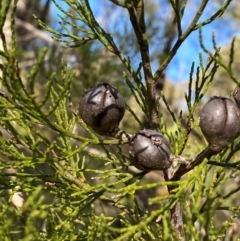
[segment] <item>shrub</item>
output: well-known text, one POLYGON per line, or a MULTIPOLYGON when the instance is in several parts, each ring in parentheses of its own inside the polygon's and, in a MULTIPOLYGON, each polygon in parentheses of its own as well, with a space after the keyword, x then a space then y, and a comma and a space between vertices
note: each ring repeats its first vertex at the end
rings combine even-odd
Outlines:
MULTIPOLYGON (((122 7, 127 12, 136 37, 134 45, 139 45, 137 50, 141 57, 139 65, 125 55, 115 41, 114 37, 103 28, 95 17, 88 1, 63 0, 72 11, 65 10, 58 2, 54 0, 55 5, 59 8, 62 31, 49 27, 35 15, 40 26, 51 34, 53 39, 70 48, 83 48, 91 42, 98 41, 115 57, 116 69, 121 65, 125 69, 121 84, 112 77, 86 94, 87 98, 79 105, 75 100, 79 101, 84 92, 83 86, 94 87, 87 82, 78 83, 76 71, 64 58, 57 67, 53 66, 54 56, 54 47, 60 51, 60 46, 43 46, 35 63, 24 72, 18 65, 19 52, 16 45, 15 16, 17 1, 1 3, 0 32, 2 44, 0 68, 1 72, 0 87, 0 115, 1 201, 0 205, 1 219, 0 236, 7 240, 116 240, 216 240, 233 239, 238 236, 236 227, 239 210, 239 204, 237 196, 239 188, 239 163, 238 159, 239 141, 236 134, 225 134, 218 122, 216 137, 211 138, 212 129, 205 128, 211 119, 204 122, 201 126, 210 145, 204 139, 199 126, 199 112, 203 103, 207 102, 205 95, 210 87, 215 81, 214 77, 220 65, 229 75, 229 82, 240 85, 231 67, 234 60, 234 38, 229 54, 230 58, 229 63, 225 63, 213 36, 214 53, 210 52, 204 45, 204 37, 200 29, 221 17, 231 2, 227 1, 211 16, 201 22, 200 18, 207 5, 207 0, 202 1, 193 19, 186 30, 182 29, 181 22, 187 1, 170 1, 175 17, 177 35, 176 40, 163 57, 155 73, 152 71, 143 0, 123 1, 111 0, 113 6, 122 7), (185 95, 186 108, 175 112, 163 89, 158 97, 156 87, 179 48, 192 32, 199 29, 200 43, 203 50, 209 57, 205 63, 200 54, 200 66, 191 65, 187 91, 185 95), (126 104, 127 113, 131 118, 126 129, 124 122, 124 105, 117 89, 121 92, 126 104), (7 42, 3 24, 10 20, 11 30, 11 41, 7 42), (132 103, 136 104, 143 116, 137 114, 132 103), (211 144, 219 144, 221 148, 213 149, 211 144), (82 105, 90 110, 81 113, 82 105), (97 113, 97 117, 91 118, 93 113, 97 113), (160 156, 164 162, 159 164, 160 156), (142 171, 131 166, 132 163, 142 171), (105 108, 100 111, 94 108, 105 108), (105 103, 98 105, 97 101, 105 103), (110 87, 116 84, 116 88, 110 87)), ((225 113, 223 100, 220 108, 229 120, 229 115, 234 115, 234 122, 222 121, 230 125, 229 129, 238 132, 233 126, 240 123, 237 106, 234 101, 228 100, 231 104, 225 113)), ((103 82, 100 78, 95 80, 95 84, 103 82)))

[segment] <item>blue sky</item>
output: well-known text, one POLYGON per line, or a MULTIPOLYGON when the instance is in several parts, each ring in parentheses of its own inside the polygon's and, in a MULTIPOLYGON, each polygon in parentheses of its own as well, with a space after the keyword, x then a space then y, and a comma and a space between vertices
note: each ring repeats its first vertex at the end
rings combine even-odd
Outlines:
MULTIPOLYGON (((173 59, 169 65, 167 69, 167 78, 177 83, 179 82, 188 80, 192 61, 194 61, 197 66, 199 62, 199 52, 203 52, 200 47, 198 38, 199 34, 197 30, 189 36, 179 49, 176 55, 173 59)), ((205 46, 210 50, 212 50, 212 33, 214 32, 216 39, 218 45, 222 46, 226 45, 230 43, 233 36, 239 34, 231 25, 230 19, 225 18, 225 19, 216 20, 213 24, 208 25, 203 28, 204 42, 205 46)), ((199 0, 189 0, 186 8, 184 17, 182 23, 183 29, 187 27, 194 15, 199 2, 199 0)), ((209 3, 204 14, 202 16, 200 20, 208 19, 216 10, 215 1, 209 1, 209 3)), ((101 18, 101 8, 98 7, 101 6, 102 2, 106 2, 108 0, 90 0, 91 5, 94 13, 96 13, 97 17, 101 18)), ((57 18, 56 14, 60 12, 53 4, 51 10, 53 15, 57 18)), ((65 8, 68 7, 61 1, 56 1, 65 8)), ((155 63, 152 67, 155 71, 157 67, 155 63)), ((203 53, 205 59, 208 57, 203 53)), ((123 31, 120 28, 119 31, 123 31)))

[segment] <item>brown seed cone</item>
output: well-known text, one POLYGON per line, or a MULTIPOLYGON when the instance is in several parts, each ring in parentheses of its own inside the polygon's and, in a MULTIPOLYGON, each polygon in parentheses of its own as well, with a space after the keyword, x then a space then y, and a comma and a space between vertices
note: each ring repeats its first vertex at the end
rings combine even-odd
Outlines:
POLYGON ((205 137, 209 144, 210 149, 214 153, 218 153, 240 135, 240 111, 236 104, 231 100, 227 98, 223 97, 212 97, 206 104, 203 108, 200 114, 200 127, 205 137))
POLYGON ((154 130, 145 129, 140 131, 133 136, 129 144, 129 154, 131 163, 137 168, 141 170, 147 171, 156 170, 163 170, 169 168, 171 164, 169 160, 170 154, 170 148, 168 140, 163 136, 163 134, 154 130))
POLYGON ((81 117, 86 124, 90 127, 97 133, 101 135, 107 135, 105 136, 111 135, 112 130, 119 125, 119 123, 123 117, 125 112, 125 102, 123 97, 117 89, 107 83, 101 83, 86 91, 80 100, 79 107, 79 112, 81 117))

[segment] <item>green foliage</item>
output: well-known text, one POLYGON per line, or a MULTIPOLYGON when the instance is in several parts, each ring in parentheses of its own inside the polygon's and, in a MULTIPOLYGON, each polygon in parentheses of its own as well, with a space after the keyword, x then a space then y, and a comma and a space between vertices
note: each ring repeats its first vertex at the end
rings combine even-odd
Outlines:
MULTIPOLYGON (((189 65, 190 73, 187 90, 185 94, 185 106, 179 111, 174 110, 164 89, 159 98, 155 99, 154 85, 157 78, 163 73, 178 49, 191 32, 201 28, 222 16, 231 1, 227 1, 218 11, 203 22, 198 21, 208 2, 203 0, 197 12, 185 33, 180 24, 188 1, 170 1, 177 23, 177 40, 167 56, 162 55, 164 59, 154 74, 151 69, 147 38, 144 21, 143 1, 110 1, 128 12, 139 46, 141 61, 136 68, 131 59, 124 55, 116 43, 113 36, 104 29, 95 18, 88 1, 65 0, 71 11, 64 10, 55 0, 54 3, 63 14, 59 16, 63 32, 49 27, 35 15, 39 25, 52 34, 53 38, 68 48, 79 48, 79 54, 89 53, 89 58, 84 62, 90 69, 97 58, 92 51, 92 41, 99 41, 114 57, 100 66, 106 66, 114 59, 111 65, 117 74, 122 73, 120 79, 109 78, 110 83, 120 87, 126 99, 128 115, 131 121, 123 119, 122 130, 129 133, 109 138, 96 135, 79 117, 77 109, 77 101, 80 95, 73 90, 81 86, 81 93, 89 86, 100 81, 97 74, 91 70, 79 74, 58 51, 59 46, 43 47, 37 54, 36 62, 30 68, 24 69, 19 68, 15 29, 15 14, 17 1, 6 3, 0 3, 0 33, 2 44, 0 69, 1 73, 0 82, 0 211, 0 236, 7 240, 80 240, 95 241, 156 240, 233 240, 239 236, 233 228, 239 209, 238 193, 239 187, 237 178, 240 170, 238 152, 240 144, 238 139, 218 154, 209 158, 206 154, 206 143, 200 133, 198 125, 198 114, 201 107, 220 67, 224 68, 232 81, 239 84, 233 70, 235 48, 233 39, 229 53, 229 62, 225 63, 213 37, 214 54, 204 47, 204 36, 200 35, 200 41, 203 51, 210 57, 205 64, 200 53, 200 66, 189 65), (171 143, 172 167, 164 171, 163 175, 158 172, 140 172, 130 166, 127 150, 128 136, 145 126, 143 116, 144 114, 151 128, 161 130, 171 143), (11 22, 11 43, 7 42, 3 27, 6 20, 11 22), (13 200, 22 194, 23 204, 17 205, 13 200), (55 55, 63 57, 60 63, 54 63, 55 55), (141 113, 134 111, 133 102, 141 113), (200 140, 195 137, 201 135, 200 140)), ((97 50, 100 60, 103 55, 101 47, 97 50)))

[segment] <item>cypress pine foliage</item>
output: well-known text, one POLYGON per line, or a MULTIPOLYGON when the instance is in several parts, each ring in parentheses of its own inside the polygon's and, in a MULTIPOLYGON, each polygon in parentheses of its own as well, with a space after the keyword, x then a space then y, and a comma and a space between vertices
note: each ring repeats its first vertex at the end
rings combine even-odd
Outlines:
MULTIPOLYGON (((52 0, 61 12, 59 18, 62 32, 47 26, 35 15, 40 26, 51 34, 54 40, 69 48, 81 48, 94 41, 101 43, 108 52, 116 56, 124 69, 121 85, 128 89, 127 96, 131 95, 145 116, 146 121, 137 115, 125 95, 126 109, 140 131, 148 124, 148 128, 162 133, 169 141, 171 152, 168 168, 156 173, 157 178, 148 170, 139 171, 131 166, 128 151, 128 143, 137 130, 132 132, 124 130, 124 125, 114 129, 105 136, 99 135, 83 122, 79 114, 78 105, 71 97, 72 85, 76 86, 75 69, 70 67, 63 56, 59 69, 52 68, 44 83, 38 81, 42 70, 52 63, 45 58, 52 48, 42 47, 37 60, 25 74, 19 67, 15 28, 15 15, 17 0, 0 3, 0 35, 2 44, 0 68, 0 169, 0 236, 5 240, 83 240, 93 241, 169 240, 235 240, 239 237, 238 228, 239 201, 237 197, 239 189, 239 159, 238 152, 240 143, 237 138, 219 152, 213 153, 202 135, 199 125, 199 109, 207 101, 205 95, 214 81, 214 77, 221 66, 229 74, 229 82, 240 85, 232 68, 234 60, 234 38, 229 53, 229 62, 225 63, 213 35, 214 52, 209 51, 204 44, 204 36, 200 30, 223 15, 231 1, 226 0, 212 16, 205 20, 199 21, 209 1, 203 0, 186 30, 182 29, 181 22, 188 1, 169 1, 176 17, 177 39, 154 73, 151 68, 150 54, 145 21, 144 0, 132 0, 126 1, 110 0, 115 7, 124 8, 135 33, 141 59, 137 69, 135 63, 123 53, 116 43, 113 36, 102 27, 94 15, 88 0, 63 0, 72 11, 66 11, 57 1, 52 0), (177 113, 167 99, 164 90, 156 97, 156 82, 160 78, 182 44, 193 31, 199 31, 199 39, 203 52, 210 56, 205 63, 200 53, 200 66, 193 64, 189 66, 190 71, 188 89, 185 94, 186 108, 177 113), (11 19, 11 41, 7 43, 4 28, 7 19, 11 19), (199 141, 194 133, 202 136, 203 141, 199 141), (174 124, 169 126, 165 115, 174 124)), ((161 141, 153 140, 156 145, 161 146, 161 141)), ((109 79, 110 86, 116 84, 109 79)))

